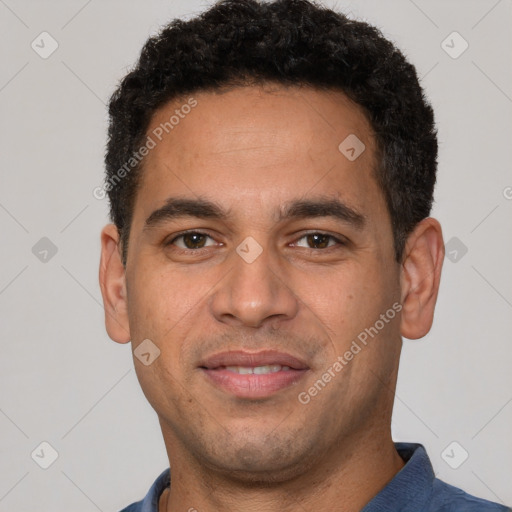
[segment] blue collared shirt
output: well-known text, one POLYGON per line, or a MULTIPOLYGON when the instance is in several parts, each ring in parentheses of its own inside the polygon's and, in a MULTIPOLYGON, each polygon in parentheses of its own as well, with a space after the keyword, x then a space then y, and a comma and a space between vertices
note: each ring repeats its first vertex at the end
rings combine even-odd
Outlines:
MULTIPOLYGON (((414 443, 395 443, 395 447, 406 464, 382 490, 363 508, 361 512, 512 512, 511 508, 470 495, 463 491, 436 478, 431 463, 423 445, 414 443)), ((164 489, 170 485, 170 470, 166 469, 155 481, 144 499, 125 508, 120 512, 158 512, 158 504, 159 498, 164 489)))

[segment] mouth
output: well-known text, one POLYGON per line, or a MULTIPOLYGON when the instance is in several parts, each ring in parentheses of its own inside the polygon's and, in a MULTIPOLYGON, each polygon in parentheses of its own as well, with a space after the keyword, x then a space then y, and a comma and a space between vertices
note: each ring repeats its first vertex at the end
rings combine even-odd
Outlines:
POLYGON ((239 351, 223 352, 212 356, 200 363, 199 368, 203 373, 209 383, 218 389, 241 398, 262 398, 267 397, 296 384, 302 379, 309 369, 306 363, 300 359, 290 354, 270 350, 254 353, 239 351))
POLYGON ((223 366, 213 369, 223 369, 243 375, 248 374, 252 374, 263 375, 271 373, 275 373, 281 371, 288 371, 292 369, 288 366, 284 366, 276 364, 271 365, 265 365, 252 367, 250 366, 223 366))

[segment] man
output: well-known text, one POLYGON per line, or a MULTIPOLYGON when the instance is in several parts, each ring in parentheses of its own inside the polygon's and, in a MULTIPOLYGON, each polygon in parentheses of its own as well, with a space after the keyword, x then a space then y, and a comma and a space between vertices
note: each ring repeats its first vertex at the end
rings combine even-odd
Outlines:
POLYGON ((158 415, 171 467, 160 475, 143 500, 124 509, 130 512, 297 511, 503 511, 507 508, 469 495, 435 478, 423 445, 392 442, 390 427, 402 337, 416 339, 427 335, 432 323, 444 255, 441 227, 430 215, 436 173, 437 143, 432 109, 423 95, 413 66, 374 28, 303 0, 279 0, 270 4, 250 0, 224 0, 190 21, 176 20, 146 43, 137 66, 126 76, 111 99, 106 188, 110 198, 112 223, 103 228, 100 279, 109 337, 120 343, 132 342, 136 372, 145 395, 158 415))

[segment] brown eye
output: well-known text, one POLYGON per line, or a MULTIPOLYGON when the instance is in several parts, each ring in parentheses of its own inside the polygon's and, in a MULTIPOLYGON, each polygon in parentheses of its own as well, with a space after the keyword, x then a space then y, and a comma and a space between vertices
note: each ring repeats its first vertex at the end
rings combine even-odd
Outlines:
POLYGON ((192 250, 196 249, 200 249, 209 245, 213 245, 211 243, 207 243, 211 237, 203 233, 197 232, 189 232, 178 236, 171 241, 169 245, 175 245, 182 249, 188 249, 192 250))
POLYGON ((317 234, 313 234, 311 235, 307 235, 307 241, 309 245, 313 248, 324 248, 328 247, 330 237, 327 235, 317 234))
POLYGON ((311 233, 301 237, 295 245, 311 249, 325 249, 333 246, 337 244, 339 245, 343 245, 342 241, 331 235, 323 233, 311 233))

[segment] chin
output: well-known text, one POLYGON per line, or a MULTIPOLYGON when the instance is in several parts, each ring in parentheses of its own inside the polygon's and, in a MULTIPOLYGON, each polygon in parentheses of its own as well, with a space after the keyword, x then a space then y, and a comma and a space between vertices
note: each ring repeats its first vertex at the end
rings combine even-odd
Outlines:
POLYGON ((217 443, 213 451, 211 445, 207 451, 203 451, 200 463, 206 466, 211 470, 241 484, 267 486, 273 483, 280 483, 291 480, 308 472, 314 462, 311 456, 312 450, 300 450, 296 440, 282 440, 282 444, 276 445, 263 438, 259 444, 253 441, 235 446, 232 437, 229 444, 217 443))

